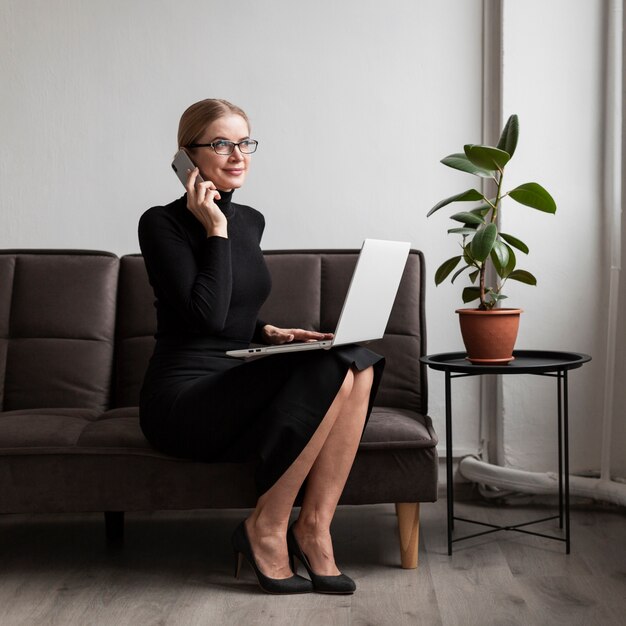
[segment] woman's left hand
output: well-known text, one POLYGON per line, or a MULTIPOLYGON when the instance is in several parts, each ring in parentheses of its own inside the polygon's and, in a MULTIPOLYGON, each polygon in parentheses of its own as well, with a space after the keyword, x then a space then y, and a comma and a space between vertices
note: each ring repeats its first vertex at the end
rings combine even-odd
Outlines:
POLYGON ((332 339, 333 333, 324 333, 294 328, 286 329, 276 327, 268 324, 263 327, 263 337, 268 344, 277 345, 296 341, 301 342, 320 341, 332 339))

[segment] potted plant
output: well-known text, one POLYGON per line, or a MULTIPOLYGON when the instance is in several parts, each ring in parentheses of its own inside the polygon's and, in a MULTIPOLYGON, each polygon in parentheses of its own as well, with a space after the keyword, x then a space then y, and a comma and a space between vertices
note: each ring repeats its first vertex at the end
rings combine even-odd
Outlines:
POLYGON ((501 213, 503 199, 507 197, 514 201, 545 213, 556 213, 556 204, 551 195, 540 185, 534 182, 526 183, 505 192, 503 187, 504 171, 514 154, 519 137, 519 123, 517 115, 511 115, 502 132, 497 146, 467 144, 463 153, 452 154, 441 160, 444 165, 492 181, 495 186, 495 197, 489 198, 475 188, 456 194, 439 202, 428 213, 428 217, 443 207, 456 202, 481 202, 476 208, 456 213, 450 217, 459 225, 448 230, 450 234, 461 235, 460 252, 440 265, 435 274, 435 283, 439 286, 450 274, 452 283, 464 272, 468 272, 471 285, 463 288, 462 297, 464 304, 479 300, 477 309, 459 309, 461 329, 469 360, 476 363, 505 363, 513 360, 512 354, 519 324, 520 309, 499 308, 499 303, 506 298, 502 290, 508 280, 515 280, 530 285, 536 285, 536 278, 528 271, 517 268, 516 251, 528 255, 528 246, 515 236, 500 231, 498 218, 501 213))

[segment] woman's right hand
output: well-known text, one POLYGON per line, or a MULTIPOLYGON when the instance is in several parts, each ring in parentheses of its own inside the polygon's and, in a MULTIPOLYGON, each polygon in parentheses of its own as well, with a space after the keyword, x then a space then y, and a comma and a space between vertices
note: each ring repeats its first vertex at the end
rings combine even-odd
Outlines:
POLYGON ((221 198, 215 184, 209 181, 195 183, 200 170, 196 167, 188 172, 187 182, 185 186, 187 191, 187 207, 196 218, 200 221, 207 233, 207 237, 213 236, 228 237, 227 228, 227 218, 214 201, 221 198))

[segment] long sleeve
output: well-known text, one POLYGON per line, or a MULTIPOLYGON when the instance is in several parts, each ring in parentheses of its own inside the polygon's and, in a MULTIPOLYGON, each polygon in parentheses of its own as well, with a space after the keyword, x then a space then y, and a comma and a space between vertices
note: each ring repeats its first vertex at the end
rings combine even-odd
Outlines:
POLYGON ((197 331, 210 334, 217 334, 223 329, 230 305, 232 286, 232 274, 230 240, 220 237, 209 237, 204 241, 199 255, 195 257, 186 233, 179 228, 178 224, 159 211, 150 211, 142 216, 139 225, 139 239, 150 281, 158 299, 177 311, 187 324, 197 331))
POLYGON ((264 326, 268 323, 263 320, 257 319, 256 321, 254 334, 252 338, 253 342, 261 344, 265 344, 266 342, 263 336, 263 331, 264 326))
MULTIPOLYGON (((157 340, 169 336, 212 336, 246 343, 259 334, 258 313, 270 290, 271 282, 260 245, 264 222, 262 214, 250 207, 231 203, 229 199, 218 205, 228 219, 228 239, 216 236, 207 238, 205 229, 186 207, 186 196, 167 205, 154 207, 144 213, 139 222, 139 241, 149 279, 154 290, 157 319, 157 340)), ((229 198, 226 191, 222 197, 229 198)))

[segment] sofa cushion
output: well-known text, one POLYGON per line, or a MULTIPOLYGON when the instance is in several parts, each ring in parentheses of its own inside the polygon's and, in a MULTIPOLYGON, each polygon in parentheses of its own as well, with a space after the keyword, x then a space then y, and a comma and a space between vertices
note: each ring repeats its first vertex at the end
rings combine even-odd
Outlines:
POLYGON ((79 408, 103 410, 109 405, 110 395, 118 269, 119 259, 106 251, 0 251, 0 290, 3 295, 0 306, 0 409, 6 411, 40 407, 53 408, 79 408))
MULTIPOLYGON (((123 407, 101 413, 86 409, 35 409, 4 412, 0 413, 0 455, 31 453, 41 454, 62 451, 73 453, 94 454, 121 449, 131 454, 147 454, 159 456, 166 456, 153 449, 140 430, 138 407, 123 407)), ((374 406, 362 438, 359 449, 366 450, 404 449, 428 448, 436 446, 437 438, 432 428, 430 418, 406 410, 374 406)))
POLYGON ((0 413, 0 455, 7 454, 41 454, 68 450, 76 445, 86 425, 98 417, 98 411, 86 409, 27 409, 0 413))
POLYGON ((98 449, 104 450, 123 449, 132 453, 141 453, 158 454, 145 438, 139 426, 138 407, 129 407, 116 409, 102 414, 96 422, 86 424, 77 443, 78 447, 84 450, 91 451, 98 449))
POLYGON ((296 326, 307 329, 321 330, 322 324, 320 317, 322 308, 322 284, 323 256, 292 251, 288 253, 265 253, 265 260, 272 279, 272 287, 270 295, 261 310, 259 316, 263 320, 274 325, 287 328, 296 326))
MULTIPOLYGON (((90 410, 69 409, 16 411, 0 413, 0 492, 4 494, 0 502, 0 513, 31 511, 147 510, 213 507, 249 507, 255 505, 256 495, 251 464, 194 462, 160 453, 151 447, 140 430, 137 407, 126 407, 100 413, 90 410)), ((401 501, 427 501, 436 499, 436 439, 429 417, 386 407, 374 407, 353 467, 341 500, 343 504, 401 501)))
POLYGON ((359 449, 368 450, 376 450, 431 448, 437 445, 438 440, 434 432, 430 418, 415 413, 411 411, 395 408, 375 406, 372 411, 370 418, 363 434, 359 449))

